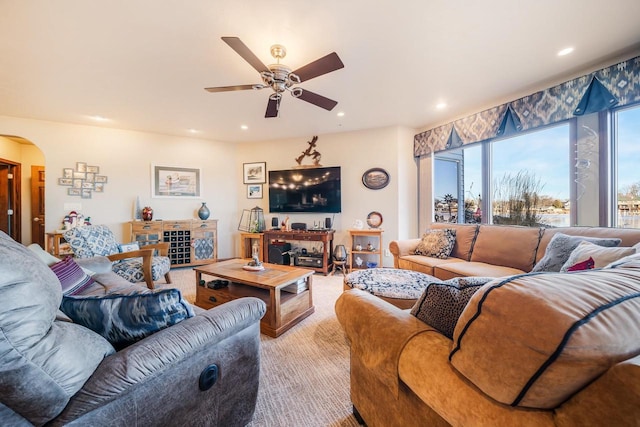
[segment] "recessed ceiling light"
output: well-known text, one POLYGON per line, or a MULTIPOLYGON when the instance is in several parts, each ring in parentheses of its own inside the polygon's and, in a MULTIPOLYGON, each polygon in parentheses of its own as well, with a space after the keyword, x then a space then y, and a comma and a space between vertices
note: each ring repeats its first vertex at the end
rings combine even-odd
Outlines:
POLYGON ((90 116, 92 120, 100 122, 104 122, 111 121, 107 118, 99 115, 93 115, 95 116, 90 116))
POLYGON ((199 133, 199 131, 195 129, 191 128, 193 129, 189 129, 188 131, 193 134, 199 133))
POLYGON ((243 130, 248 130, 248 126, 246 125, 242 125, 239 127, 243 130))
POLYGON ((341 111, 342 112, 338 112, 337 115, 338 117, 342 117, 346 114, 345 113, 341 111))
POLYGON ((447 104, 443 102, 436 104, 436 109, 441 110, 447 107, 447 104))
POLYGON ((561 50, 556 54, 559 56, 564 56, 569 54, 573 52, 574 50, 574 48, 572 47, 568 47, 561 50))

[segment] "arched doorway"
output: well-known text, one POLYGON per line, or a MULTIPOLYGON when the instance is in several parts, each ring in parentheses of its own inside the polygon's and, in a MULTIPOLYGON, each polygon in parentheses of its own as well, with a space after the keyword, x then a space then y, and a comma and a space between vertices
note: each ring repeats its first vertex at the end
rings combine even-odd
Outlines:
POLYGON ((44 247, 44 214, 45 202, 44 169, 45 161, 43 152, 29 140, 17 136, 5 135, 0 135, 0 229, 16 240, 26 245, 36 243, 44 247))

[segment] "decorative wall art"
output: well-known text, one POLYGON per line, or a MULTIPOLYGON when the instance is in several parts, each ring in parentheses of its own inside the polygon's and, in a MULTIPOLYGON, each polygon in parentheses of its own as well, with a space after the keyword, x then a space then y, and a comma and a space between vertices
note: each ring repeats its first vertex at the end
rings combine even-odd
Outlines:
POLYGON ((365 186, 370 189, 377 190, 381 189, 387 186, 389 182, 390 178, 388 172, 381 168, 371 168, 364 173, 362 177, 362 181, 365 186))
POLYGON ((247 185, 247 198, 252 199, 259 199, 263 198, 263 194, 262 190, 263 188, 262 184, 251 184, 247 185))
POLYGON ((243 184, 259 184, 266 183, 266 162, 257 162, 253 163, 243 163, 243 184))
POLYGON ((305 157, 310 157, 313 163, 312 167, 321 167, 320 161, 321 159, 321 153, 316 150, 316 144, 319 136, 313 136, 312 140, 307 142, 308 146, 295 160, 298 166, 296 167, 309 167, 307 166, 303 166, 302 162, 305 157))
POLYGON ((75 168, 63 168, 62 177, 58 179, 58 185, 71 187, 67 189, 67 195, 72 196, 76 196, 88 199, 92 197, 92 193, 103 193, 108 179, 106 175, 99 175, 100 170, 99 166, 89 165, 85 162, 76 162, 75 168))
POLYGON ((201 198, 201 170, 198 168, 188 168, 180 167, 151 165, 151 172, 152 198, 201 198))

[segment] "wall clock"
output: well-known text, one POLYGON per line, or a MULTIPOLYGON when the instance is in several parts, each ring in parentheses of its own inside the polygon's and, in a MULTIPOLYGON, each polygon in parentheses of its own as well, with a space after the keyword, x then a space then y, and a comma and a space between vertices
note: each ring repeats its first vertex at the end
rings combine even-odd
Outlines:
POLYGON ((362 181, 366 188, 377 190, 381 189, 387 186, 390 179, 389 175, 385 169, 379 168, 371 168, 364 173, 362 177, 362 181))

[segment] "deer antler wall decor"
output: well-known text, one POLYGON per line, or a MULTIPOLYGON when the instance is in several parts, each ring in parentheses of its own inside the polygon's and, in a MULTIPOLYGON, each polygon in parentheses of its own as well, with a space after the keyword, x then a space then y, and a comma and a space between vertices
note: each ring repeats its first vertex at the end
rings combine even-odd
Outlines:
POLYGON ((320 163, 321 157, 321 153, 316 150, 316 144, 319 136, 313 136, 312 141, 307 141, 308 147, 303 151, 301 155, 296 158, 295 159, 299 167, 302 166, 302 162, 305 157, 312 157, 313 165, 317 167, 321 166, 320 163))

